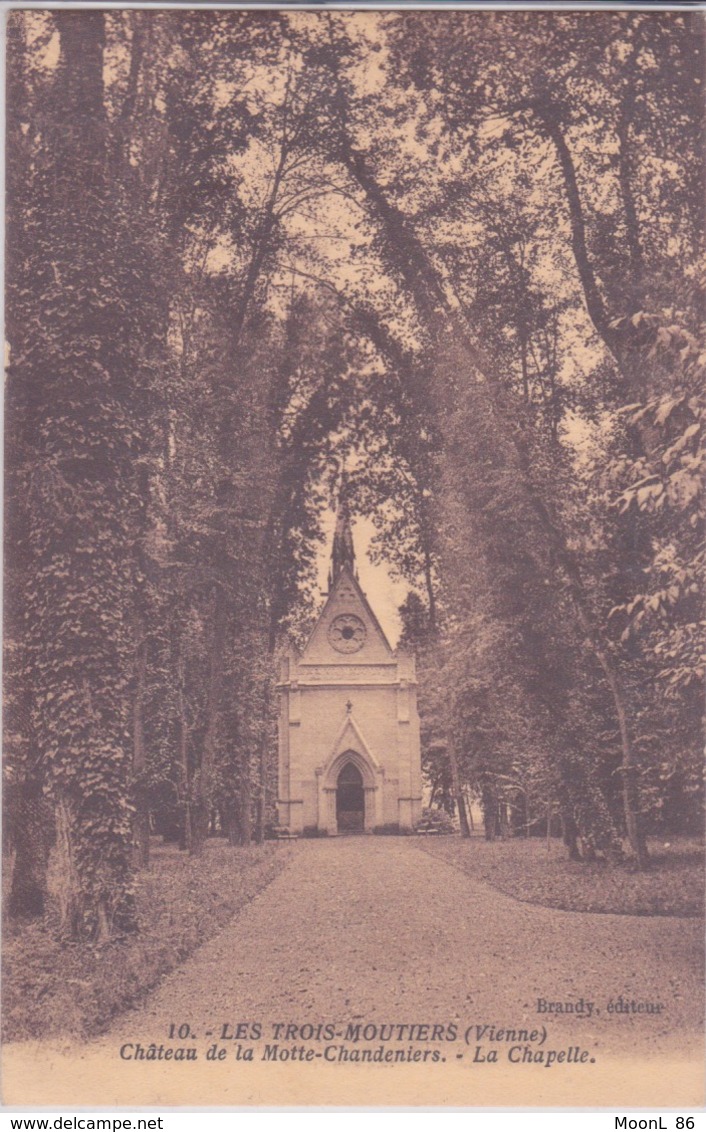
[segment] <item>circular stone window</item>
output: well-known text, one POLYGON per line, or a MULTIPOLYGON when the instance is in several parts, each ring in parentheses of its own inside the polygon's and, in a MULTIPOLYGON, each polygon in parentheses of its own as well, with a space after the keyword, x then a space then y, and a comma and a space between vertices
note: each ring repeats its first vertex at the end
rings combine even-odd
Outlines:
POLYGON ((361 619, 351 614, 342 614, 334 618, 328 629, 328 640, 337 651, 344 653, 350 653, 357 652, 364 644, 366 637, 366 631, 365 626, 361 619))

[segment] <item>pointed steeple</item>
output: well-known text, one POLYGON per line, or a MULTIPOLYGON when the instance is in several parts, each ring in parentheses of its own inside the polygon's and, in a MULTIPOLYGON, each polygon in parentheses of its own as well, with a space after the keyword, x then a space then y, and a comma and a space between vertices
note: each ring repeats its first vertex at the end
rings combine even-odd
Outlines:
POLYGON ((345 565, 357 579, 357 573, 350 514, 347 495, 347 480, 344 472, 341 478, 332 553, 331 565, 329 573, 329 592, 337 580, 345 565))

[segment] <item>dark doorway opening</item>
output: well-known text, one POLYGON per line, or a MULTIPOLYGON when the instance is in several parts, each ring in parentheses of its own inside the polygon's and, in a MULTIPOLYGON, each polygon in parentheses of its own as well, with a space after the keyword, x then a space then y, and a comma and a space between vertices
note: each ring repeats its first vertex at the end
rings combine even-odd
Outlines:
POLYGON ((362 775, 358 769, 351 761, 344 765, 337 779, 336 806, 337 827, 339 832, 355 833, 364 832, 364 814, 365 808, 363 782, 362 775))

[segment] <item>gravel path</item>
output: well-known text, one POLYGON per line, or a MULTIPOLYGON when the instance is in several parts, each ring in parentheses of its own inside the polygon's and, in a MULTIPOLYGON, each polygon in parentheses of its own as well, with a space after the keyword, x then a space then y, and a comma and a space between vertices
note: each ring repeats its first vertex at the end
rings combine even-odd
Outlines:
POLYGON ((188 1021, 198 1037, 210 1030, 216 1037, 223 1022, 410 1022, 466 1025, 488 1023, 510 1027, 544 1022, 555 1040, 577 1042, 605 1053, 640 1052, 675 1055, 696 1048, 702 1024, 702 925, 692 920, 569 913, 521 903, 492 889, 420 850, 411 839, 360 837, 295 844, 289 865, 226 929, 167 979, 140 1009, 123 1016, 111 1034, 111 1040, 130 1034, 163 1040, 167 1022, 188 1021), (566 1003, 582 998, 595 1004, 592 1016, 538 1014, 537 999, 566 1003), (620 995, 627 1001, 663 1004, 660 1013, 609 1014, 608 1002, 620 995))
POLYGON ((422 851, 412 839, 361 837, 302 842, 280 847, 290 857, 285 868, 229 925, 161 983, 139 1008, 126 1014, 100 1040, 57 1047, 47 1042, 10 1044, 2 1053, 4 1103, 31 1105, 284 1105, 430 1105, 688 1107, 702 1104, 701 924, 692 920, 569 913, 521 903, 422 851), (516 1061, 506 1040, 482 1039, 482 1059, 462 1040, 468 1027, 534 1028, 547 1025, 546 1043, 531 1039, 531 1052, 579 1048, 587 1063, 546 1065, 516 1061), (537 999, 563 1003, 592 1002, 592 1016, 538 1014, 537 999), (364 1045, 371 1051, 414 1051, 407 1063, 354 1063, 364 1045), (660 1013, 609 1014, 608 1002, 620 995, 628 1002, 662 1004, 660 1013), (195 1047, 196 1061, 145 1058, 151 1042, 158 1047, 195 1047), (426 1033, 382 1040, 374 1025, 427 1024, 426 1033), (330 1024, 337 1037, 310 1041, 311 1033, 285 1033, 287 1025, 330 1024), (238 1023, 263 1027, 261 1041, 232 1041, 238 1023), (456 1040, 425 1045, 434 1025, 459 1034, 456 1040), (222 1061, 206 1056, 228 1026, 222 1061), (345 1038, 347 1026, 371 1026, 358 1043, 345 1038), (291 1056, 296 1047, 313 1049, 312 1061, 291 1056), (191 1029, 182 1042, 168 1036, 181 1025, 191 1029), (287 1056, 267 1056, 275 1038, 287 1056))

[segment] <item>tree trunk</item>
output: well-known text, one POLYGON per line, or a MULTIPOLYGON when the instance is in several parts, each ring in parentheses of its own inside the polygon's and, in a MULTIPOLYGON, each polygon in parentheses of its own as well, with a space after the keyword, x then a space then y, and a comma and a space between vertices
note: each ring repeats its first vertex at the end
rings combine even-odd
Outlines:
POLYGON ((179 770, 179 794, 182 813, 182 829, 180 847, 191 853, 192 841, 191 778, 189 767, 188 751, 189 737, 185 698, 185 665, 179 637, 179 627, 174 627, 172 641, 173 659, 176 677, 176 693, 177 709, 176 716, 177 758, 179 770))
POLYGON ((221 585, 216 585, 213 590, 211 636, 209 655, 209 677, 206 716, 206 728, 198 777, 198 787, 194 803, 190 852, 195 856, 201 853, 208 834, 209 817, 212 804, 212 794, 219 732, 223 675, 223 655, 226 631, 226 616, 221 585))
POLYGON ((572 248, 588 312, 595 328, 617 361, 621 363, 621 348, 618 334, 610 324, 611 320, 602 298, 589 256, 583 208, 573 158, 565 139, 560 122, 552 108, 542 104, 534 104, 533 109, 554 145, 562 172, 570 219, 572 248))
POLYGON ((447 738, 447 751, 452 783, 453 794, 457 809, 462 837, 470 838, 471 834, 463 791, 461 785, 457 757, 454 743, 452 738, 447 738))
POLYGON ((83 910, 80 898, 80 883, 76 868, 72 831, 74 820, 71 805, 66 799, 60 797, 57 801, 55 811, 57 836, 56 851, 57 857, 58 891, 61 931, 70 938, 80 938, 83 934, 83 910))
POLYGON ((269 723, 270 698, 269 689, 269 682, 267 682, 264 693, 263 712, 263 732, 260 739, 258 758, 258 789, 255 828, 255 844, 263 844, 265 837, 267 794, 267 756, 269 745, 270 730, 269 723))
MULTIPOLYGON (((532 107, 555 148, 562 173, 570 218, 572 247, 588 313, 597 332, 614 358, 630 399, 641 401, 647 396, 646 369, 631 324, 627 321, 620 330, 613 325, 616 315, 607 309, 589 256, 584 213, 574 161, 557 114, 551 108, 538 104, 532 107)), ((630 155, 627 140, 627 128, 623 123, 619 149, 619 179, 625 212, 631 270, 623 271, 625 306, 617 313, 629 315, 642 298, 643 285, 642 278, 643 265, 637 217, 631 186, 630 155)), ((632 429, 643 451, 647 454, 654 450, 656 437, 654 427, 644 420, 632 429)))
POLYGON ((594 654, 603 672, 611 694, 619 727, 622 755, 621 765, 623 805, 627 837, 639 868, 644 868, 648 858, 647 846, 639 804, 639 798, 637 785, 638 773, 629 725, 625 695, 618 669, 600 640, 582 605, 575 602, 579 619, 586 632, 594 654))
POLYGON ((236 846, 241 843, 240 832, 240 823, 239 804, 235 802, 229 801, 226 813, 227 827, 227 835, 230 846, 236 846))
POLYGON ((485 785, 482 791, 481 800, 483 816, 484 830, 484 836, 486 841, 495 841, 498 831, 497 812, 497 800, 493 792, 485 785))
POLYGON ((150 816, 145 778, 147 767, 144 726, 144 699, 146 687, 147 663, 147 642, 142 626, 139 626, 135 662, 136 673, 133 706, 133 774, 135 811, 134 828, 134 860, 136 867, 145 869, 149 866, 150 844, 150 816))
POLYGON ((42 916, 46 910, 47 888, 47 868, 50 849, 51 811, 37 779, 28 779, 21 784, 12 800, 12 839, 15 855, 10 892, 7 907, 8 915, 12 918, 29 918, 42 916))
POLYGON ((424 579, 428 602, 429 631, 435 637, 437 633, 437 613, 433 577, 432 557, 429 548, 428 533, 425 529, 423 538, 424 579))
POLYGON ((252 838, 251 788, 250 781, 250 774, 249 761, 247 758, 243 776, 239 801, 239 843, 243 846, 250 845, 252 838))
POLYGON ((563 809, 561 814, 563 830, 563 840, 568 849, 570 859, 574 861, 581 861, 581 855, 578 842, 578 828, 572 813, 567 809, 563 809))
POLYGON ((617 130, 619 142, 618 159, 618 174, 625 218, 626 236, 630 259, 630 297, 632 310, 640 309, 644 301, 643 277, 644 273, 644 260, 640 235, 640 228, 637 209, 633 191, 634 165, 630 139, 630 123, 629 116, 621 117, 617 130))

